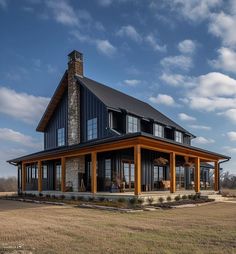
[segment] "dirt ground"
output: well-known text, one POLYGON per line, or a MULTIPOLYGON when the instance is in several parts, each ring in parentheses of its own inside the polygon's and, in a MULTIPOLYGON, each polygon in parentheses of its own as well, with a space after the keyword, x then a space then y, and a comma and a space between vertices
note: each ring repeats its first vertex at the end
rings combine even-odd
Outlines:
POLYGON ((236 203, 214 203, 198 207, 166 210, 160 210, 152 212, 141 212, 132 214, 75 208, 70 206, 53 206, 32 204, 13 201, 8 201, 0 200, 0 253, 189 253, 236 253, 236 203))

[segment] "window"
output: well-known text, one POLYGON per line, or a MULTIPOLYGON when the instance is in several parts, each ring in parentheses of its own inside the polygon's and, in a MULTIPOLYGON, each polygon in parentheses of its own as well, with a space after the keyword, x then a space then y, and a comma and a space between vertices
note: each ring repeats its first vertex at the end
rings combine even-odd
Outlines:
POLYGON ((137 118, 132 116, 128 116, 128 131, 129 133, 133 133, 138 131, 138 120, 137 118))
POLYGON ((47 165, 43 165, 43 179, 47 179, 47 174, 48 168, 47 170, 47 165))
POLYGON ((183 134, 181 132, 177 131, 175 131, 175 140, 176 142, 183 143, 183 134))
POLYGON ((56 190, 61 190, 61 165, 60 164, 56 164, 56 190))
POLYGON ((89 140, 96 139, 97 137, 97 118, 94 118, 87 121, 87 139, 89 140))
POLYGON ((35 179, 36 177, 36 169, 34 165, 32 167, 32 179, 35 179))
POLYGON ((26 169, 27 173, 26 171, 26 182, 29 183, 30 183, 32 175, 31 177, 31 166, 27 166, 26 169))
POLYGON ((65 144, 65 129, 63 128, 59 128, 61 129, 57 129, 57 145, 60 146, 64 146, 65 144))
POLYGON ((157 137, 164 137, 164 130, 163 126, 158 124, 154 124, 154 135, 157 137))
POLYGON ((105 162, 105 179, 107 180, 111 180, 111 159, 106 159, 105 162))

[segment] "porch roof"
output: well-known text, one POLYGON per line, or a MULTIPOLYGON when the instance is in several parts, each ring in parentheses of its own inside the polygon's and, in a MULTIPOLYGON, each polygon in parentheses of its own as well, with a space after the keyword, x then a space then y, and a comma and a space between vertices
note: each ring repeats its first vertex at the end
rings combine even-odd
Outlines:
POLYGON ((64 156, 66 157, 70 157, 82 154, 88 154, 94 151, 101 152, 112 150, 124 149, 125 148, 130 148, 138 144, 143 148, 154 150, 162 151, 167 153, 172 151, 177 154, 190 156, 196 157, 198 156, 202 158, 206 161, 214 161, 224 159, 231 159, 231 157, 210 151, 196 147, 187 145, 163 138, 155 137, 149 134, 141 132, 136 133, 132 133, 100 140, 95 140, 90 142, 78 144, 79 145, 65 146, 41 151, 6 161, 12 164, 17 164, 23 162, 27 162, 41 160, 47 160, 59 158, 64 156))

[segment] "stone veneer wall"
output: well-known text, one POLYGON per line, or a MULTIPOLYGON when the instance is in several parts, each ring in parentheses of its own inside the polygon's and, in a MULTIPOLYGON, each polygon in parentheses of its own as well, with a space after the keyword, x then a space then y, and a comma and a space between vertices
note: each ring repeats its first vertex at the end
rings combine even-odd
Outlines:
POLYGON ((77 156, 79 157, 75 157, 66 159, 66 186, 71 185, 68 183, 72 183, 73 189, 75 192, 79 191, 78 174, 79 173, 85 173, 85 156, 77 156))

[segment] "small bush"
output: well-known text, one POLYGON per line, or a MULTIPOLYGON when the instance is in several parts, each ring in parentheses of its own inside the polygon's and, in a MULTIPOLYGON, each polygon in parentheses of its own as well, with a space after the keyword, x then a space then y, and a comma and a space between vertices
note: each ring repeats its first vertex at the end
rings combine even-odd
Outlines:
POLYGON ((183 195, 182 198, 184 200, 186 200, 188 198, 187 195, 183 195))
POLYGON ((43 197, 43 193, 40 192, 39 195, 39 197, 43 197))
POLYGON ((189 194, 188 197, 188 199, 193 199, 193 196, 195 195, 189 194))
POLYGON ((197 200, 198 199, 202 198, 201 197, 201 193, 199 192, 200 193, 196 193, 197 200))
POLYGON ((132 205, 134 205, 138 203, 138 199, 135 197, 129 199, 129 203, 132 205))
POLYGON ((99 201, 102 202, 106 201, 105 200, 105 197, 99 197, 99 201))
POLYGON ((144 203, 144 199, 140 197, 141 198, 137 198, 139 199, 137 200, 139 205, 142 205, 144 203))
POLYGON ((75 200, 75 196, 73 194, 71 197, 71 200, 75 200))
POLYGON ((120 203, 125 203, 126 202, 125 198, 124 198, 121 197, 116 200, 120 203))
POLYGON ((78 196, 77 199, 79 201, 84 201, 84 196, 78 196))
POLYGON ((196 200, 200 197, 196 194, 192 196, 194 197, 191 199, 196 200))
POLYGON ((65 195, 62 194, 62 196, 61 194, 59 198, 63 200, 65 199, 65 195))
POLYGON ((154 200, 153 197, 148 197, 148 202, 150 206, 152 204, 154 200))
POLYGON ((56 195, 52 195, 52 197, 53 199, 57 199, 57 196, 56 195))
POLYGON ((160 203, 163 203, 164 202, 164 198, 162 197, 160 197, 159 200, 160 203))
POLYGON ((175 197, 175 201, 179 201, 181 199, 180 196, 181 195, 179 195, 175 197))
POLYGON ((47 199, 51 198, 50 194, 46 194, 46 198, 49 198, 47 199))
POLYGON ((91 196, 87 199, 91 202, 92 202, 96 199, 92 196, 91 196))
POLYGON ((166 200, 169 202, 172 200, 171 196, 168 196, 166 200))

